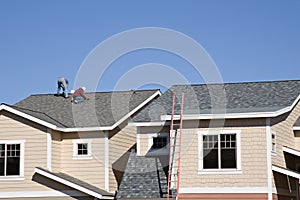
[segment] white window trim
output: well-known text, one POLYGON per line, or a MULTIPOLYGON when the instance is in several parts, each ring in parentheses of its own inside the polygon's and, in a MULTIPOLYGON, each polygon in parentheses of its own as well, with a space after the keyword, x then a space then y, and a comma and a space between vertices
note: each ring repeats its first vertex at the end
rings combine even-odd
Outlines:
MULTIPOLYGON (((148 153, 150 151, 152 146, 153 146, 153 138, 158 137, 166 137, 167 139, 167 144, 169 144, 170 140, 169 137, 169 133, 165 132, 160 132, 162 133, 156 133, 148 134, 148 151, 147 149, 148 153)), ((168 155, 169 153, 169 145, 167 145, 166 146, 160 149, 154 149, 156 150, 150 153, 152 153, 156 155, 168 155)))
POLYGON ((241 140, 240 136, 241 130, 221 130, 211 131, 207 130, 209 131, 199 131, 198 134, 198 174, 242 174, 241 161, 241 140), (237 168, 235 169, 203 169, 203 136, 206 135, 219 135, 221 134, 236 134, 236 144, 237 158, 236 156, 237 162, 237 168))
POLYGON ((18 176, 0 176, 0 181, 3 180, 8 181, 15 181, 24 180, 24 165, 25 147, 25 140, 0 140, 0 143, 3 144, 20 144, 20 175, 18 176))
POLYGON ((80 159, 92 159, 92 139, 75 139, 77 140, 73 140, 73 159, 77 160, 80 159), (78 144, 82 144, 80 143, 87 143, 88 147, 88 155, 78 155, 78 151, 77 150, 78 144))
POLYGON ((277 146, 277 142, 276 139, 277 141, 276 131, 271 131, 271 144, 272 152, 271 150, 272 156, 276 156, 277 154, 276 150, 277 146), (273 141, 272 137, 274 134, 275 138, 275 150, 273 150, 273 141))

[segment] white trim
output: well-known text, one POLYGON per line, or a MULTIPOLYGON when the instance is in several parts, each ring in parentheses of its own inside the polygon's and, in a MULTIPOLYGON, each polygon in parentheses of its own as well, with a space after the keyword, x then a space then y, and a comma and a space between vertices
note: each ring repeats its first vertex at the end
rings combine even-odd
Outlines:
POLYGON ((105 190, 108 191, 109 191, 109 134, 107 133, 105 133, 105 141, 104 147, 105 149, 104 156, 105 162, 104 160, 105 166, 105 190))
POLYGON ((30 198, 47 197, 58 197, 77 196, 87 196, 76 190, 62 190, 61 192, 59 191, 54 190, 52 191, 31 191, 13 192, 0 192, 0 198, 30 198))
POLYGON ((47 168, 50 172, 52 169, 52 133, 51 129, 47 128, 47 168))
MULTIPOLYGON (((81 186, 64 179, 63 179, 59 177, 44 171, 37 168, 35 168, 34 172, 46 177, 53 180, 68 186, 82 192, 92 196, 98 198, 102 199, 104 197, 100 194, 95 192, 81 186)), ((110 198, 113 199, 113 197, 110 198)))
MULTIPOLYGON (((241 130, 209 130, 205 131, 198 131, 198 173, 199 175, 210 174, 242 174, 241 155, 241 130), (204 169, 203 166, 203 147, 202 149, 203 143, 203 135, 220 135, 222 134, 236 134, 236 152, 237 158, 236 156, 237 168, 235 169, 204 169)), ((220 147, 217 148, 220 149, 220 147)))
MULTIPOLYGON (((292 104, 293 105, 271 112, 258 112, 238 113, 232 113, 212 114, 197 114, 183 115, 182 118, 184 120, 188 120, 207 119, 224 119, 247 118, 261 118, 272 117, 276 117, 283 114, 288 112, 292 110, 300 99, 300 94, 296 99, 292 104)), ((161 118, 162 121, 171 120, 171 115, 162 115, 161 118)), ((178 120, 180 119, 180 115, 174 115, 174 120, 178 120)))
POLYGON ((0 111, 3 110, 5 110, 21 117, 25 118, 29 120, 37 123, 46 127, 53 129, 54 129, 58 127, 50 123, 44 121, 32 116, 25 113, 17 110, 6 105, 2 104, 1 106, 0 104, 0 111))
POLYGON ((295 172, 290 170, 278 167, 273 165, 272 168, 272 170, 282 174, 286 174, 285 175, 293 177, 297 179, 300 179, 300 173, 295 172))
POLYGON ((1 175, 0 180, 12 181, 15 181, 24 180, 24 164, 25 148, 25 140, 0 140, 0 143, 5 144, 20 144, 20 175, 18 176, 2 176, 1 175))
POLYGON ((300 130, 300 126, 294 126, 293 129, 295 131, 299 131, 300 130))
POLYGON ((268 200, 272 200, 272 166, 272 133, 270 123, 270 118, 266 118, 266 134, 267 150, 266 154, 267 158, 267 173, 268 183, 268 200))
POLYGON ((156 92, 143 102, 130 112, 128 113, 118 121, 114 124, 112 126, 96 127, 73 128, 63 128, 57 127, 57 126, 27 114, 23 112, 17 110, 4 104, 0 105, 0 111, 3 110, 10 112, 19 116, 27 119, 54 130, 65 132, 78 132, 95 131, 99 131, 112 130, 118 126, 128 118, 148 103, 154 98, 159 95, 160 97, 161 93, 158 89, 156 92))
POLYGON ((72 139, 73 147, 73 159, 92 159, 92 139, 74 139, 73 141, 72 139), (88 150, 88 155, 78 155, 78 144, 83 144, 86 143, 88 147, 87 152, 88 150))
POLYGON ((283 148, 283 152, 289 153, 297 156, 300 157, 300 151, 298 150, 292 149, 288 147, 283 147, 282 150, 283 148))
POLYGON ((190 194, 197 193, 210 193, 208 194, 215 193, 255 193, 260 193, 260 194, 269 192, 267 187, 189 187, 187 188, 179 188, 179 193, 183 194, 186 193, 192 193, 190 194))
POLYGON ((161 121, 159 122, 132 122, 128 123, 128 126, 138 126, 136 127, 145 126, 143 127, 152 126, 161 126, 170 125, 170 122, 161 121))

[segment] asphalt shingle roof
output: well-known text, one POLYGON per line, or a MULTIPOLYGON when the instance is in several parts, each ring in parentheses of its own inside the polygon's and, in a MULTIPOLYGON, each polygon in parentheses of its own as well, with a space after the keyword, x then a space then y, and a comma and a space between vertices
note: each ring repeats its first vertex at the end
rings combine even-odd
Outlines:
POLYGON ((175 107, 175 114, 180 114, 181 97, 181 93, 184 93, 185 97, 184 108, 184 114, 190 114, 235 113, 264 112, 274 112, 292 105, 299 95, 300 93, 300 80, 287 80, 285 81, 255 82, 229 83, 219 84, 178 85, 173 86, 160 97, 152 102, 145 108, 135 115, 132 121, 139 122, 161 121, 160 120, 161 115, 171 115, 172 109, 172 97, 174 92, 177 96, 175 107))
POLYGON ((65 173, 59 172, 51 172, 47 170, 40 167, 37 167, 38 169, 60 178, 70 182, 87 189, 96 193, 100 194, 104 196, 114 196, 114 194, 108 192, 95 186, 83 181, 76 178, 65 173))
POLYGON ((60 96, 58 97, 53 94, 46 94, 32 95, 12 106, 15 109, 47 122, 62 128, 101 127, 111 126, 121 119, 158 91, 159 90, 136 90, 134 91, 106 92, 87 93, 87 96, 91 99, 79 104, 72 104, 70 98, 66 99, 60 96))

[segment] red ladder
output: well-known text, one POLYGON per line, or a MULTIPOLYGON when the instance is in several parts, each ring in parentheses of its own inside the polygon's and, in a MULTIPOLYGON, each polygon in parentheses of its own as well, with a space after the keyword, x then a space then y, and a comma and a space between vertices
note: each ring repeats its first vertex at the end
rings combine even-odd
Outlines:
POLYGON ((171 189, 175 189, 174 185, 171 185, 171 183, 176 183, 176 194, 177 192, 176 199, 178 200, 179 198, 178 191, 179 193, 180 180, 180 176, 181 174, 180 169, 181 161, 180 163, 181 158, 181 154, 182 136, 182 123, 183 123, 182 119, 184 104, 184 93, 182 93, 181 106, 180 119, 179 135, 178 156, 177 173, 173 173, 174 167, 174 161, 176 144, 177 134, 177 130, 174 130, 174 111, 176 98, 176 94, 173 94, 172 109, 171 123, 170 130, 170 144, 169 161, 168 180, 167 200, 169 200, 171 195, 170 193, 171 189), (177 180, 174 180, 176 176, 177 176, 177 180))

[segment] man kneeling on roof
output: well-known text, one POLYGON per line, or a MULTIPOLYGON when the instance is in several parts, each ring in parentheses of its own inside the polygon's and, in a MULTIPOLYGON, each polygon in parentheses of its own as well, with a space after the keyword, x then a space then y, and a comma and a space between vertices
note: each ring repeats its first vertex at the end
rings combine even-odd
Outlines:
POLYGON ((76 89, 73 95, 73 102, 77 104, 78 103, 80 103, 84 101, 89 99, 85 94, 86 88, 84 87, 79 87, 81 88, 76 89))

